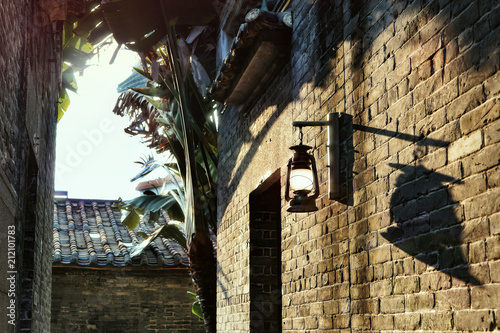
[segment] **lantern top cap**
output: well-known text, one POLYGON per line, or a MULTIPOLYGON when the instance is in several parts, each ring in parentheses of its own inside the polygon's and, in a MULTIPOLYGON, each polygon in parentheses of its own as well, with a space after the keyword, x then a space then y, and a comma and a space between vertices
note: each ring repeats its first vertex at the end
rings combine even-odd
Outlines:
POLYGON ((290 147, 289 149, 298 152, 306 152, 311 149, 312 149, 312 147, 307 145, 299 144, 300 145, 295 145, 290 147))

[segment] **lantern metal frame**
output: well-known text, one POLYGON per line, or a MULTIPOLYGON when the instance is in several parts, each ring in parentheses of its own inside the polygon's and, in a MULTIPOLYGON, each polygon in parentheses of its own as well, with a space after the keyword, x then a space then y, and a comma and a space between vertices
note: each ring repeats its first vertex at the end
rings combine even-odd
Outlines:
MULTIPOLYGON (((301 131, 303 127, 314 126, 326 126, 328 129, 328 140, 327 144, 328 154, 328 180, 329 192, 328 196, 330 200, 337 200, 341 198, 340 176, 340 172, 339 168, 340 164, 339 157, 340 153, 339 140, 339 113, 329 113, 326 121, 293 121, 291 126, 298 127, 301 131)), ((286 193, 285 194, 285 198, 292 203, 293 198, 289 198, 289 180, 287 174, 287 182, 285 186, 286 193)), ((319 194, 319 191, 309 198, 316 199, 319 194)), ((314 175, 317 180, 317 174, 315 164, 314 165, 314 175)), ((292 162, 290 159, 289 164, 292 162)))
POLYGON ((319 195, 319 187, 316 163, 314 157, 307 152, 313 147, 302 144, 302 135, 300 145, 290 147, 290 149, 294 151, 294 155, 289 161, 287 165, 287 171, 285 189, 285 198, 289 203, 289 207, 286 211, 293 212, 309 212, 318 210, 315 204, 315 200, 319 195), (313 178, 313 189, 309 190, 294 190, 293 192, 294 198, 289 197, 290 192, 291 174, 293 169, 307 169, 311 170, 313 178), (313 191, 314 191, 312 195, 308 195, 313 191))

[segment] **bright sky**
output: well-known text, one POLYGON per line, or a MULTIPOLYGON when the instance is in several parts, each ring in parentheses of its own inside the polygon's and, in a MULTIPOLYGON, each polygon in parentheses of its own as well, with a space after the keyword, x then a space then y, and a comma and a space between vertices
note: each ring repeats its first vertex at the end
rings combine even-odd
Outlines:
MULTIPOLYGON (((71 105, 66 113, 59 122, 57 128, 56 151, 56 168, 55 191, 68 191, 69 198, 92 199, 115 199, 119 197, 130 199, 139 195, 135 188, 139 180, 131 184, 130 179, 140 171, 140 165, 133 162, 152 153, 141 141, 139 137, 131 137, 122 130, 128 125, 128 118, 119 117, 112 112, 118 96, 116 89, 117 85, 132 73, 132 66, 137 66, 137 57, 135 53, 122 48, 119 53, 113 65, 108 64, 116 46, 112 46, 92 59, 93 65, 85 70, 83 76, 77 76, 78 94, 70 93, 71 105)), ((144 180, 154 179, 163 175, 159 174, 152 174, 144 180)))

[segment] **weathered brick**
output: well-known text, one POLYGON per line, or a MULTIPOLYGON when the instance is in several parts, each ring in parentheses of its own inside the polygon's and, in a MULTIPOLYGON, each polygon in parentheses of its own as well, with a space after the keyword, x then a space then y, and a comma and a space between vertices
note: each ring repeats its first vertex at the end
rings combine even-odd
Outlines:
POLYGON ((489 235, 489 227, 487 218, 480 218, 470 221, 466 222, 463 227, 463 231, 461 236, 462 242, 471 242, 476 241, 479 239, 483 239, 489 235))
POLYGON ((492 54, 477 66, 474 67, 459 76, 459 90, 461 94, 476 86, 480 86, 483 82, 496 72, 496 66, 498 62, 498 55, 494 55, 492 54))
MULTIPOLYGON (((443 79, 444 83, 451 82, 455 82, 461 74, 465 72, 470 68, 478 63, 480 58, 478 53, 479 49, 479 46, 475 45, 463 53, 458 53, 457 57, 445 66, 443 79)), ((458 81, 457 83, 457 92, 458 90, 458 81)))
POLYGON ((471 305, 472 309, 486 309, 499 308, 500 300, 500 285, 485 285, 487 286, 473 287, 471 290, 471 305))
POLYGON ((406 296, 406 312, 422 312, 426 310, 431 310, 434 306, 435 301, 434 300, 434 293, 418 293, 416 294, 410 294, 406 296))
POLYGON ((436 91, 427 98, 425 100, 425 108, 427 113, 429 114, 447 104, 453 100, 458 96, 458 83, 457 79, 454 79, 436 91))
MULTIPOLYGON (((418 33, 410 36, 409 32, 406 32, 398 37, 400 38, 394 41, 394 47, 401 42, 405 43, 394 52, 394 56, 396 65, 402 62, 408 58, 418 47, 419 43, 419 38, 418 33)), ((390 44, 390 40, 389 42, 388 44, 390 44)), ((391 44, 391 48, 393 47, 391 44)))
POLYGON ((433 291, 447 289, 451 286, 451 281, 450 276, 446 274, 441 272, 435 272, 427 273, 420 275, 420 283, 421 291, 433 291))
POLYGON ((439 129, 431 133, 425 138, 422 141, 422 145, 429 145, 429 146, 433 145, 442 146, 454 141, 459 138, 459 122, 456 120, 450 122, 446 125, 439 129))
POLYGON ((422 313, 422 329, 426 330, 437 331, 442 331, 451 330, 452 326, 452 314, 449 312, 435 312, 431 313, 422 313))
POLYGON ((392 75, 388 76, 386 76, 386 89, 390 89, 391 88, 397 84, 407 76, 411 71, 410 59, 408 59, 395 66, 394 70, 392 71, 392 75))
POLYGON ((431 57, 435 53, 436 53, 438 49, 442 47, 442 39, 440 35, 436 35, 428 41, 421 45, 417 52, 411 56, 412 66, 417 67, 423 62, 431 57))
POLYGON ((366 252, 362 252, 358 254, 351 256, 351 268, 353 269, 357 269, 368 266, 368 256, 366 252))
POLYGON ((383 313, 399 313, 404 312, 404 296, 389 296, 385 297, 380 298, 380 312, 383 313))
POLYGON ((465 179, 460 182, 449 187, 449 191, 453 201, 459 202, 464 200, 478 195, 486 191, 486 178, 484 174, 480 174, 478 175, 472 176, 465 179))
POLYGON ((319 316, 318 319, 318 328, 321 329, 331 329, 333 326, 333 318, 330 316, 319 316))
POLYGON ((449 161, 454 161, 458 159, 471 154, 477 151, 481 148, 482 144, 482 135, 481 131, 476 131, 468 136, 462 138, 452 143, 448 148, 448 157, 449 161))
POLYGON ((500 234, 500 213, 496 213, 490 216, 489 215, 490 233, 492 235, 500 234))
POLYGON ((500 236, 496 235, 496 236, 486 238, 486 249, 487 259, 490 260, 495 260, 500 258, 500 236))
POLYGON ((444 47, 440 49, 433 55, 432 60, 432 67, 434 72, 437 72, 442 70, 446 64, 446 52, 444 47))
POLYGON ((421 321, 421 317, 420 313, 406 313, 404 314, 396 314, 394 317, 394 328, 399 330, 408 331, 418 330, 420 327, 421 321))
POLYGON ((494 122, 490 125, 484 128, 484 145, 487 146, 496 143, 500 141, 500 119, 494 122))
POLYGON ((393 287, 392 286, 392 282, 389 280, 380 280, 382 281, 378 281, 370 283, 369 287, 370 291, 370 296, 373 297, 388 296, 392 294, 393 287))
POLYGON ((393 330, 394 326, 394 316, 390 315, 376 315, 371 318, 372 329, 377 330, 393 330))
POLYGON ((333 326, 334 329, 345 328, 349 327, 350 317, 349 315, 339 315, 337 316, 336 316, 334 321, 333 326))
POLYGON ((292 328, 296 330, 301 330, 305 329, 305 322, 304 318, 293 318, 292 323, 292 328))
POLYGON ((327 302, 323 302, 324 312, 325 315, 329 315, 338 314, 339 312, 339 306, 337 301, 325 301, 327 302))
MULTIPOLYGON (((486 216, 496 212, 500 211, 500 188, 491 189, 484 193, 475 197, 468 199, 464 202, 464 210, 466 219, 468 220, 483 216, 486 216)), ((487 224, 487 221, 482 224, 487 224)))
POLYGON ((468 309, 470 306, 470 294, 468 289, 464 288, 458 289, 453 289, 435 292, 435 308, 440 311, 449 310, 459 310, 468 309))
POLYGON ((446 114, 446 108, 442 108, 417 123, 415 130, 416 133, 420 133, 420 135, 426 136, 445 125, 447 123, 446 114))
POLYGON ((478 173, 496 165, 497 163, 497 159, 493 158, 500 148, 500 144, 495 144, 483 148, 479 152, 468 157, 463 160, 463 164, 464 176, 466 177, 474 173, 478 173))
POLYGON ((305 320, 305 324, 304 328, 307 329, 314 329, 318 328, 318 319, 313 317, 306 317, 305 320))
POLYGON ((454 317, 454 323, 455 329, 464 331, 477 330, 489 330, 493 327, 495 322, 494 315, 493 311, 489 310, 481 310, 477 311, 459 311, 455 312, 454 317))
POLYGON ((377 164, 381 161, 386 160, 389 155, 389 146, 388 144, 384 144, 383 146, 377 148, 371 152, 367 154, 367 160, 369 161, 369 165, 371 166, 375 166, 377 164))
POLYGON ((492 282, 500 282, 500 261, 494 261, 489 263, 490 267, 491 278, 492 282))
POLYGON ((458 16, 454 18, 447 27, 443 30, 444 44, 448 43, 452 39, 459 35, 458 34, 469 26, 473 25, 478 18, 479 14, 479 11, 477 3, 472 3, 467 9, 461 12, 458 16))
POLYGON ((482 240, 470 244, 469 257, 469 262, 472 263, 479 263, 484 261, 485 257, 485 242, 482 240))
POLYGON ((368 298, 370 295, 370 288, 369 284, 365 284, 361 285, 352 285, 350 289, 350 295, 352 299, 359 299, 368 298))
POLYGON ((366 193, 367 199, 370 199, 375 197, 382 193, 384 193, 388 191, 388 179, 386 178, 381 178, 383 179, 378 179, 366 187, 366 193))
POLYGON ((369 314, 373 315, 378 313, 379 311, 379 303, 377 299, 362 299, 358 300, 354 300, 351 302, 352 312, 352 313, 359 314, 369 314))
POLYGON ((398 137, 395 137, 389 141, 389 155, 393 156, 398 154, 398 152, 410 146, 411 142, 402 139, 398 137))
POLYGON ((382 246, 377 248, 370 251, 369 254, 369 260, 370 264, 384 263, 385 262, 390 260, 391 258, 391 247, 389 246, 382 246))
POLYGON ((462 115, 479 106, 485 101, 485 96, 484 96, 482 87, 478 86, 468 91, 464 94, 462 94, 445 107, 446 108, 447 118, 448 121, 459 119, 462 115))
POLYGON ((498 93, 500 90, 500 72, 498 72, 492 76, 485 81, 484 84, 484 91, 486 95, 487 98, 495 97, 498 93))
POLYGON ((417 276, 412 276, 408 277, 396 277, 394 280, 394 294, 411 294, 419 291, 419 280, 417 276))
POLYGON ((440 30, 446 25, 449 20, 451 12, 450 10, 450 6, 443 6, 443 8, 420 30, 420 37, 422 42, 425 42, 435 35, 440 30))
POLYGON ((463 32, 458 36, 458 40, 459 52, 461 53, 472 45, 474 37, 474 32, 472 28, 469 28, 463 32))
POLYGON ((463 134, 466 134, 484 127, 488 124, 499 119, 500 115, 500 101, 497 99, 491 99, 482 104, 478 107, 462 116, 460 120, 460 127, 463 134))

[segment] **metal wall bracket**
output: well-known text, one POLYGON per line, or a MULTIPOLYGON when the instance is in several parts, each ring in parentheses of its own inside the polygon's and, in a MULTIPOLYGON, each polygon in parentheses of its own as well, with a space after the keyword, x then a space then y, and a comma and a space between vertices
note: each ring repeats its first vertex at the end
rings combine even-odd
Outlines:
POLYGON ((328 177, 329 189, 329 200, 337 200, 341 198, 340 179, 340 158, 339 135, 339 113, 328 113, 328 121, 293 121, 292 126, 300 128, 310 126, 328 126, 328 141, 327 145, 328 151, 328 163, 329 173, 328 177))

